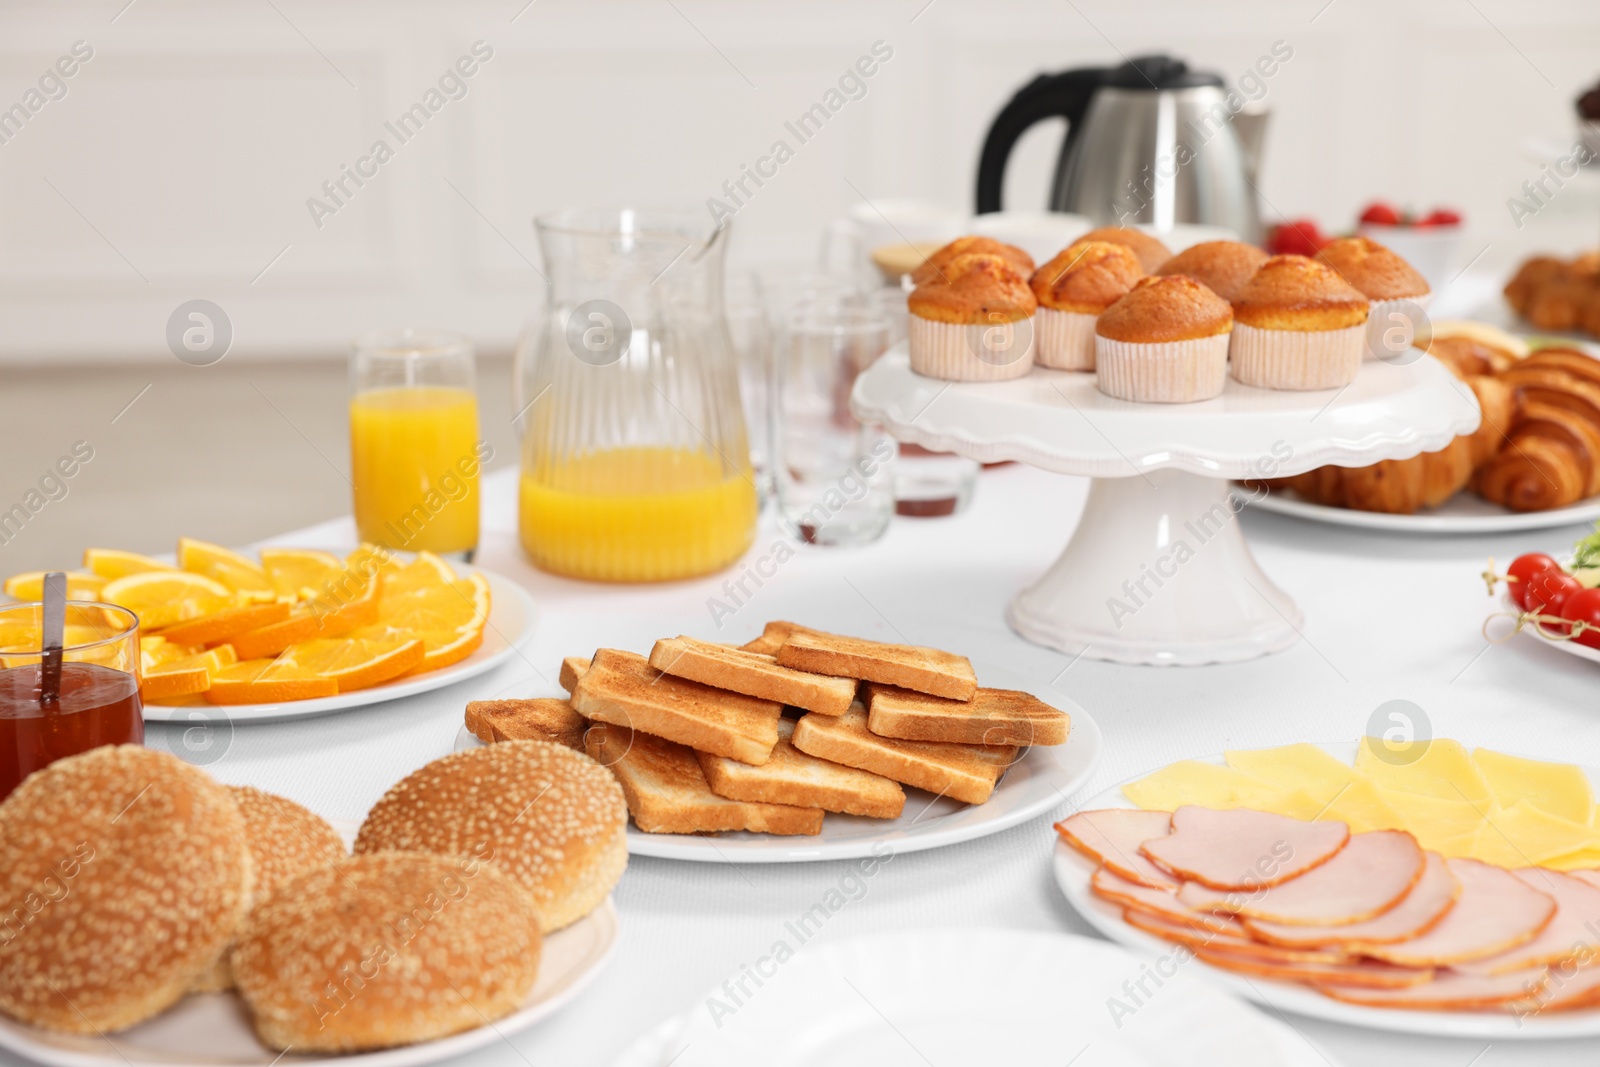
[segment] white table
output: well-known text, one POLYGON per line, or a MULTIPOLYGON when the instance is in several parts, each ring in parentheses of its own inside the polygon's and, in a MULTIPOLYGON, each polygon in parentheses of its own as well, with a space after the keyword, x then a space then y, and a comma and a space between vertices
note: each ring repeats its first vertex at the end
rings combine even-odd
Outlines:
MULTIPOLYGON (((1021 641, 1001 621, 1006 601, 1053 560, 1081 509, 1086 481, 1010 465, 984 472, 972 508, 953 519, 897 520, 881 542, 860 550, 802 548, 718 630, 707 604, 743 566, 713 579, 648 587, 595 586, 550 577, 527 566, 516 544, 512 471, 485 479, 485 535, 479 563, 524 583, 538 599, 542 617, 526 658, 462 685, 352 713, 295 723, 239 727, 209 769, 224 782, 251 783, 289 796, 328 816, 358 819, 393 781, 452 749, 466 699, 553 693, 560 657, 608 645, 646 651, 657 637, 685 633, 717 640, 751 637, 767 619, 786 618, 844 632, 951 648, 1013 672, 1070 696, 1096 717, 1106 737, 1106 757, 1078 803, 1119 781, 1183 757, 1298 741, 1352 741, 1382 702, 1400 697, 1423 707, 1437 734, 1519 753, 1600 765, 1594 665, 1523 639, 1488 648, 1478 629, 1491 604, 1477 576, 1490 553, 1503 563, 1523 550, 1562 550, 1583 531, 1570 529, 1488 538, 1415 538, 1372 534, 1250 512, 1242 520, 1260 565, 1306 610, 1305 640, 1285 652, 1252 662, 1196 668, 1133 667, 1065 656, 1021 641)), ((604 1065, 635 1039, 768 950, 784 926, 839 883, 844 863, 729 867, 635 858, 615 893, 623 928, 621 947, 604 976, 563 1015, 473 1058, 479 1065, 604 1065)), ((1053 815, 977 842, 896 858, 870 880, 866 893, 831 916, 819 941, 893 928, 987 926, 1091 933, 1059 894, 1050 875, 1051 822, 1071 810, 1065 804, 1053 815)), ((1594 1043, 1525 1043, 1484 1049, 1484 1042, 1406 1038, 1289 1017, 1306 1039, 1343 1064, 1439 1067, 1593 1063, 1594 1043)), ((270 539, 279 543, 349 545, 354 528, 345 520, 270 539)), ((765 520, 749 561, 764 555, 781 535, 765 520)), ((179 746, 178 730, 153 725, 148 744, 179 746)))

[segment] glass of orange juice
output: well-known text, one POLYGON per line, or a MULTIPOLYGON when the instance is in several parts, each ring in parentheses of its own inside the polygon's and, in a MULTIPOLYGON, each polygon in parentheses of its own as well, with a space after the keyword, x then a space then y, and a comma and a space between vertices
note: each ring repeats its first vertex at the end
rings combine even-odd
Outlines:
POLYGON ((452 333, 401 328, 377 331, 359 338, 352 349, 350 420, 354 513, 361 540, 397 550, 425 550, 463 560, 470 559, 479 538, 479 470, 488 450, 479 440, 473 349, 469 339, 452 333))

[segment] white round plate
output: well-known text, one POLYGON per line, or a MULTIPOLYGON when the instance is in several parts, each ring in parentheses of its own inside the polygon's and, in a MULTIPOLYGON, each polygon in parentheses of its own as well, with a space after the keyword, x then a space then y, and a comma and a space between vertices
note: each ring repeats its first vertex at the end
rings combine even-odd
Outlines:
MULTIPOLYGON (((877 855, 887 848, 901 854, 941 847, 991 835, 1043 814, 1066 802, 1091 776, 1101 756, 1102 736, 1097 723, 1074 702, 1051 693, 1035 695, 1072 716, 1068 742, 1059 746, 1030 748, 1003 776, 988 802, 975 806, 907 787, 904 814, 893 821, 827 813, 820 836, 793 836, 740 832, 698 835, 644 833, 630 823, 627 844, 631 855, 714 863, 783 863, 850 859, 877 855)), ((983 683, 1021 690, 1037 688, 981 665, 978 672, 983 683)), ((456 751, 483 743, 463 726, 457 734, 456 751)))
POLYGON ((341 1054, 284 1054, 261 1045, 255 1038, 244 1002, 234 993, 190 995, 161 1015, 135 1027, 102 1037, 43 1032, 0 1015, 0 1048, 48 1067, 261 1067, 319 1064, 346 1067, 419 1067, 457 1057, 501 1042, 560 1010, 592 982, 611 957, 618 939, 619 926, 616 908, 609 897, 599 908, 574 924, 545 938, 537 981, 522 1009, 490 1024, 434 1041, 365 1053, 341 1054))
POLYGON ((1312 503, 1299 498, 1289 491, 1277 491, 1263 495, 1240 494, 1255 508, 1261 511, 1349 527, 1424 535, 1451 534, 1489 534, 1591 523, 1600 518, 1600 497, 1593 497, 1565 508, 1523 513, 1512 512, 1463 490, 1440 506, 1425 512, 1405 515, 1371 512, 1312 503))
MULTIPOLYGON (((516 652, 518 646, 533 635, 537 614, 535 602, 530 594, 507 577, 479 569, 489 584, 491 609, 482 644, 471 656, 445 668, 373 687, 329 697, 272 704, 222 705, 199 704, 185 705, 145 704, 144 719, 148 722, 197 723, 222 719, 235 723, 265 722, 312 717, 397 699, 437 689, 481 674, 500 665, 516 652)), ((457 566, 458 573, 469 574, 475 569, 457 566)))
POLYGON ((748 1067, 811 1067, 925 1067, 929 1063, 1072 1064, 1076 1067, 1184 1067, 1199 1063, 1249 1067, 1326 1067, 1333 1062, 1286 1026, 1265 1017, 1213 987, 1179 972, 1137 1009, 1114 1014, 1111 1004, 1127 1000, 1126 983, 1143 977, 1153 958, 1091 939, 1051 932, 990 929, 943 929, 894 932, 807 948, 781 963, 762 957, 772 973, 746 997, 719 987, 709 990, 679 1019, 676 1033, 666 1023, 630 1049, 614 1067, 748 1067))
POLYGON ((1359 466, 1442 448, 1458 435, 1475 431, 1482 417, 1474 395, 1437 361, 1420 353, 1409 365, 1364 362, 1355 381, 1343 389, 1302 392, 1251 388, 1229 378, 1221 396, 1188 404, 1134 403, 1099 393, 1094 374, 1034 367, 1026 376, 1008 381, 960 384, 913 373, 904 344, 899 344, 857 378, 851 397, 851 410, 861 421, 883 425, 892 436, 941 452, 952 452, 985 462, 1015 460, 1058 473, 1115 478, 1170 468, 1212 478, 1282 477, 1329 464, 1359 466))
MULTIPOLYGON (((1600 1036, 1600 1010, 1567 1012, 1523 1018, 1486 1011, 1440 1012, 1374 1008, 1338 1002, 1299 984, 1237 974, 1190 958, 1184 966, 1238 995, 1280 1011, 1368 1029, 1459 1038, 1499 1040, 1529 1040, 1600 1036)), ((1122 908, 1093 894, 1089 881, 1097 865, 1061 840, 1055 850, 1053 868, 1058 884, 1073 907, 1103 935, 1124 945, 1172 957, 1174 945, 1123 922, 1122 908)), ((1140 774, 1086 801, 1078 810, 1136 807, 1121 793, 1122 787, 1145 776, 1140 774)), ((1348 764, 1354 761, 1356 745, 1349 743, 1318 744, 1319 748, 1348 764)), ((1200 757, 1201 762, 1224 764, 1223 755, 1200 757)), ((1600 787, 1600 771, 1584 768, 1589 777, 1600 787)))

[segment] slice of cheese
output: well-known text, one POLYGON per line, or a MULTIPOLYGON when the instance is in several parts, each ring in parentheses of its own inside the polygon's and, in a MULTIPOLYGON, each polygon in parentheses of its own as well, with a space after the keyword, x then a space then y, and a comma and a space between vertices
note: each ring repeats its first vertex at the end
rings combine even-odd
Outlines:
POLYGON ((1344 821, 1353 833, 1392 829, 1407 829, 1405 818, 1371 781, 1362 778, 1353 780, 1339 792, 1317 817, 1319 821, 1344 821))
POLYGON ((1525 800, 1520 800, 1509 807, 1489 812, 1472 857, 1507 868, 1543 866, 1555 859, 1600 848, 1600 835, 1584 824, 1553 816, 1525 800))
POLYGON ((1551 815, 1575 823, 1591 825, 1595 803, 1590 782, 1584 771, 1575 765, 1526 759, 1479 748, 1473 751, 1472 758, 1484 777, 1495 800, 1502 807, 1511 809, 1520 799, 1551 815))
POLYGON ((1354 769, 1384 789, 1420 794, 1447 800, 1484 804, 1492 798, 1489 786, 1467 750, 1458 742, 1447 739, 1411 742, 1412 750, 1393 746, 1381 738, 1364 737, 1360 744, 1354 769))
POLYGON ((1190 760, 1173 763, 1123 788, 1124 796, 1143 809, 1170 811, 1187 804, 1222 810, 1245 807, 1276 811, 1281 809, 1270 806, 1282 798, 1284 791, 1263 780, 1225 766, 1190 760))
POLYGON ((1485 813, 1491 811, 1488 804, 1477 806, 1459 798, 1454 800, 1388 789, 1378 785, 1377 791, 1382 798, 1404 821, 1404 829, 1412 834, 1423 848, 1451 857, 1470 856, 1477 844, 1485 813))
POLYGON ((1265 749, 1228 751, 1225 755, 1229 767, 1287 790, 1302 790, 1323 804, 1329 804, 1359 778, 1353 768, 1313 744, 1301 743, 1265 749))

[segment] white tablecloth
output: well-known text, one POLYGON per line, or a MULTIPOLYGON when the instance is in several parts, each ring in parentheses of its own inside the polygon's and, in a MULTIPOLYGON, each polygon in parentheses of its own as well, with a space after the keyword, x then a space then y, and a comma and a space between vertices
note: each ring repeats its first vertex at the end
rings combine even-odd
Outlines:
MULTIPOLYGON (((1105 758, 1077 803, 1128 777, 1185 757, 1299 741, 1353 741, 1379 704, 1399 697, 1424 708, 1435 734, 1524 754, 1600 765, 1594 665, 1519 637, 1508 645, 1486 646, 1479 627, 1491 605, 1477 576, 1490 553, 1503 563, 1525 549, 1561 550, 1583 531, 1567 529, 1485 538, 1417 538, 1366 533, 1256 513, 1242 519, 1261 566, 1306 610, 1305 640, 1284 653, 1242 664, 1196 668, 1128 667, 1066 656, 1026 643, 1008 630, 1001 616, 1007 598, 1054 560, 1081 510, 1087 482, 1015 466, 985 471, 972 508, 953 519, 897 520, 879 543, 859 550, 803 548, 718 628, 708 603, 742 567, 714 579, 648 587, 611 587, 566 581, 532 570, 516 546, 512 471, 485 480, 485 533, 478 563, 523 583, 537 599, 542 617, 525 656, 475 681, 354 712, 298 722, 237 727, 210 769, 222 780, 279 791, 328 816, 358 819, 394 780, 452 749, 466 699, 553 693, 560 657, 608 645, 646 651, 657 637, 682 633, 719 640, 749 637, 774 617, 831 629, 950 648, 1028 679, 1078 701, 1105 732, 1105 758)), ((842 876, 843 863, 726 867, 634 858, 616 891, 623 940, 608 969, 578 1002, 542 1025, 471 1058, 481 1066, 605 1065, 641 1033, 687 1007, 759 955, 842 876)), ((1051 875, 1052 821, 1068 811, 975 842, 896 858, 871 880, 867 894, 831 916, 819 940, 897 928, 980 926, 1091 932, 1058 892, 1051 875)), ((1453 1067, 1594 1062, 1593 1042, 1506 1043, 1401 1037, 1289 1017, 1309 1042, 1343 1064, 1453 1067)), ((346 520, 270 539, 279 543, 349 545, 354 528, 346 520)), ((749 560, 768 552, 779 537, 768 514, 749 560)), ((153 725, 149 744, 177 746, 177 730, 153 725)))

